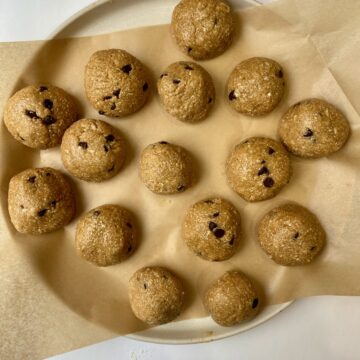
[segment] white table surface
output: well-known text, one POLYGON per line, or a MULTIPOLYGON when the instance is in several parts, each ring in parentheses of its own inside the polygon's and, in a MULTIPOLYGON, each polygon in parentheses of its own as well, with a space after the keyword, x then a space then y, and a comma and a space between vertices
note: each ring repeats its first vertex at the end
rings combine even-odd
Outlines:
MULTIPOLYGON (((122 337, 117 338, 54 357, 53 359, 62 360, 122 359, 139 360, 204 359, 208 360, 215 359, 260 359, 275 360, 320 359, 333 360, 360 359, 360 297, 346 297, 324 296, 299 300, 277 316, 269 321, 249 331, 233 337, 210 343, 190 345, 162 345, 139 342, 122 337)), ((0 41, 10 41, 43 39, 57 26, 70 16, 93 1, 85 0, 0 0, 0 41)), ((264 3, 272 0, 260 0, 264 3)))

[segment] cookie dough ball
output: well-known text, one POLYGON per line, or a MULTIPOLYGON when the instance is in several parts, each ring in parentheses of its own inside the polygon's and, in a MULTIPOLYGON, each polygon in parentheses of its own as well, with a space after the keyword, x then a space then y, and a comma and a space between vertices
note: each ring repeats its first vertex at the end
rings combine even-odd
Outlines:
POLYGON ((183 225, 183 237, 186 244, 195 254, 206 260, 215 261, 222 261, 230 258, 236 251, 240 238, 240 215, 234 206, 226 200, 219 198, 211 198, 194 203, 187 212, 183 225))
POLYGON ((116 264, 121 262, 128 258, 133 252, 136 246, 137 241, 136 236, 136 231, 133 218, 130 212, 117 205, 103 205, 93 209, 81 217, 77 225, 76 232, 75 243, 78 254, 84 259, 98 266, 107 266, 116 264))
POLYGON ((162 104, 167 112, 179 120, 186 122, 198 122, 206 117, 214 102, 215 98, 215 89, 211 78, 209 74, 205 69, 193 62, 181 62, 174 63, 167 67, 160 77, 157 84, 158 90, 162 104))
POLYGON ((61 146, 61 154, 63 163, 66 169, 73 175, 83 180, 93 182, 100 182, 116 175, 122 167, 126 158, 126 150, 124 141, 118 130, 105 122, 100 120, 86 119, 81 119, 68 128, 64 135, 61 146))
POLYGON ((144 184, 153 192, 159 194, 173 194, 185 191, 188 188, 192 185, 193 169, 192 161, 190 156, 185 149, 179 146, 171 144, 165 141, 160 142, 148 145, 142 152, 139 167, 139 175, 144 184))
POLYGON ((87 97, 94 108, 98 111, 100 115, 106 115, 112 117, 122 117, 136 112, 144 105, 149 96, 149 76, 147 71, 143 64, 136 58, 124 50, 116 49, 109 49, 95 52, 91 57, 85 69, 85 89, 87 97))
POLYGON ((172 33, 180 49, 186 54, 196 60, 201 60, 213 58, 221 54, 228 48, 232 41, 234 30, 234 22, 232 10, 227 2, 220 0, 182 0, 175 8, 172 15, 171 27, 172 33))
POLYGON ((168 270, 161 267, 145 267, 136 271, 130 279, 128 291, 131 308, 137 318, 150 325, 158 325, 167 323, 173 320, 179 315, 183 308, 185 292, 181 282, 178 277, 168 270))
POLYGON ((18 232, 22 233, 35 235, 50 232, 61 228, 70 222, 75 213, 75 198, 71 186, 64 176, 58 171, 51 168, 40 168, 28 169, 14 176, 10 181, 8 195, 8 207, 11 221, 18 232))
POLYGON ((14 138, 23 144, 29 147, 39 149, 45 149, 53 147, 61 143, 61 139, 65 131, 77 118, 77 110, 73 98, 63 90, 57 87, 48 85, 33 85, 25 87, 14 94, 8 101, 5 107, 4 116, 4 122, 8 130, 14 138))
POLYGON ((349 137, 350 129, 349 124, 346 118, 337 108, 323 100, 317 99, 308 99, 291 106, 281 119, 279 127, 279 134, 282 141, 291 153, 302 157, 313 158, 327 156, 341 149, 349 137))
POLYGON ((301 206, 293 204, 286 204, 273 209, 267 213, 261 220, 258 227, 258 240, 263 250, 278 264, 287 266, 296 265, 303 265, 311 262, 322 249, 324 247, 326 236, 325 232, 315 215, 305 208, 301 206))
POLYGON ((251 281, 243 274, 237 271, 228 271, 213 283, 210 286, 206 292, 204 300, 204 305, 215 322, 222 326, 233 326, 253 318, 259 312, 259 296, 251 281))
POLYGON ((292 170, 289 156, 284 147, 278 142, 270 138, 258 137, 252 137, 238 144, 228 158, 226 164, 226 174, 229 185, 236 192, 245 200, 251 202, 259 201, 269 199, 277 195, 284 186, 290 181, 292 170))
POLYGON ((284 72, 281 66, 272 59, 255 57, 246 60, 238 64, 230 74, 227 85, 227 95, 230 106, 238 112, 252 117, 266 115, 276 108, 283 96, 285 83, 284 80, 284 72))

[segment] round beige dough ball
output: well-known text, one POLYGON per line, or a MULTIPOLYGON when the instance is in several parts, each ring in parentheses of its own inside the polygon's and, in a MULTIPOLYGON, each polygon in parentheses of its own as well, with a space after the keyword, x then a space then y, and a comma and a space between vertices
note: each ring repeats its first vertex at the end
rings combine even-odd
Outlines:
POLYGON ((136 317, 142 321, 150 325, 158 325, 170 322, 176 318, 181 313, 184 303, 185 292, 182 284, 178 277, 168 270, 162 267, 145 267, 136 271, 130 279, 128 291, 131 308, 136 317))
POLYGON ((306 99, 290 107, 281 119, 279 127, 279 133, 281 140, 292 154, 307 158, 315 158, 327 156, 341 149, 348 139, 350 131, 350 127, 348 122, 344 115, 335 107, 324 100, 316 99, 306 99))
POLYGON ((230 258, 235 253, 239 243, 241 234, 240 223, 240 215, 234 206, 229 202, 220 198, 211 198, 197 202, 191 206, 185 215, 185 219, 183 225, 183 237, 186 244, 190 250, 203 259, 213 261, 222 261, 230 258))
POLYGON ((149 96, 149 87, 150 83, 148 71, 139 60, 124 50, 118 49, 109 49, 95 52, 91 57, 85 68, 85 89, 87 97, 94 108, 102 115, 113 117, 122 117, 136 112, 145 104, 149 96))
POLYGON ((202 120, 206 117, 214 102, 215 98, 215 89, 211 78, 208 72, 200 66, 192 62, 181 62, 174 63, 167 67, 161 75, 157 85, 160 98, 163 106, 168 113, 180 120, 186 122, 196 122, 202 120))
POLYGON ((193 171, 193 166, 191 158, 185 149, 179 146, 171 144, 165 141, 160 142, 148 145, 142 152, 139 167, 139 174, 142 181, 152 192, 159 194, 173 194, 185 191, 188 188, 192 185, 193 171))
POLYGON ((254 57, 241 62, 234 68, 229 77, 227 85, 227 97, 230 105, 238 112, 253 117, 265 115, 275 109, 283 97, 285 84, 284 79, 284 72, 281 66, 273 60, 265 58, 254 57))
POLYGON ((61 228, 70 222, 75 213, 75 199, 74 194, 70 185, 66 178, 58 171, 54 169, 45 167, 46 168, 38 168, 28 169, 12 177, 9 184, 8 199, 8 207, 11 221, 18 232, 22 233, 35 235, 50 232, 61 228))
POLYGON ((51 85, 31 85, 24 88, 15 93, 8 101, 5 107, 4 116, 4 122, 8 130, 14 138, 23 144, 31 148, 41 149, 45 149, 53 147, 61 143, 61 139, 65 131, 77 118, 77 111, 75 103, 71 96, 61 89, 51 85))
POLYGON ((172 16, 171 27, 172 33, 180 49, 186 54, 196 60, 203 60, 212 58, 221 54, 228 48, 232 41, 234 32, 234 21, 232 9, 226 1, 220 0, 181 0, 174 9, 172 16))
POLYGON ((75 243, 78 254, 84 259, 98 266, 110 266, 121 262, 127 259, 133 252, 137 244, 136 231, 134 220, 130 212, 119 206, 106 204, 93 209, 82 216, 77 225, 76 232, 75 243))
POLYGON ((233 326, 253 318, 259 312, 259 295, 250 280, 243 274, 237 271, 228 271, 208 287, 204 299, 204 305, 215 322, 222 326, 233 326))
POLYGON ((81 119, 68 128, 64 134, 61 146, 61 155, 64 166, 71 174, 83 180, 93 182, 100 182, 116 175, 122 167, 126 158, 126 148, 125 143, 118 130, 107 123, 100 120, 86 119, 81 119))
POLYGON ((305 208, 295 204, 286 204, 273 209, 264 216, 261 220, 258 227, 258 240, 262 248, 269 256, 272 260, 281 265, 289 266, 294 265, 303 265, 312 262, 325 245, 326 235, 324 230, 315 215, 305 208))
POLYGON ((226 174, 228 182, 231 188, 247 201, 252 202, 269 199, 277 195, 284 186, 290 181, 292 170, 289 156, 284 147, 278 142, 270 138, 258 137, 253 137, 245 140, 236 146, 228 158, 226 164, 226 174))

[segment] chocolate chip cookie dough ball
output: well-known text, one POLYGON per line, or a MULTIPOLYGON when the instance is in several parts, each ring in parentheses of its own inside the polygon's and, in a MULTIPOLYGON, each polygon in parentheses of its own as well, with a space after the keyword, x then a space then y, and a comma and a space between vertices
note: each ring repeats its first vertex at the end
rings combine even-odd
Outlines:
POLYGON ((136 246, 137 241, 136 236, 136 231, 133 218, 130 212, 119 206, 115 205, 103 205, 93 209, 81 217, 77 225, 76 232, 75 243, 78 254, 84 259, 98 266, 110 266, 121 262, 128 258, 133 252, 136 246))
POLYGON ((215 322, 222 326, 233 326, 253 318, 259 312, 259 295, 250 280, 243 274, 237 271, 228 271, 213 283, 210 286, 206 292, 204 300, 204 305, 215 322))
POLYGON ((171 144, 165 141, 160 142, 148 145, 142 152, 139 167, 139 174, 142 181, 152 192, 159 194, 173 194, 185 191, 188 188, 192 185, 193 177, 193 167, 191 158, 185 149, 179 146, 171 144))
POLYGON ((252 137, 238 144, 228 158, 226 164, 226 174, 228 182, 231 188, 247 201, 251 202, 269 199, 277 195, 284 186, 289 182, 292 172, 289 155, 281 144, 273 139, 260 137, 252 137))
POLYGON ((213 58, 221 54, 228 48, 232 41, 234 30, 234 22, 232 10, 227 2, 220 0, 182 0, 175 8, 172 15, 171 27, 172 33, 180 49, 186 54, 196 60, 201 60, 213 58))
POLYGON ((301 157, 315 158, 327 156, 341 149, 348 139, 350 131, 350 127, 348 122, 344 115, 335 107, 324 100, 316 99, 306 99, 290 107, 281 119, 279 127, 279 134, 282 141, 291 153, 301 157))
POLYGON ((206 117, 214 102, 215 98, 215 89, 211 78, 209 74, 204 68, 192 62, 185 62, 181 61, 172 64, 165 69, 157 83, 158 90, 162 104, 167 112, 179 120, 186 122, 198 122, 206 117))
POLYGON ((32 169, 28 169, 14 176, 10 181, 8 195, 8 207, 11 221, 18 232, 28 234, 40 234, 50 232, 61 228, 70 222, 75 213, 75 200, 73 192, 69 183, 63 175, 58 171, 51 168, 36 168, 32 169))
POLYGON ((303 265, 311 262, 317 256, 324 246, 326 238, 325 232, 315 215, 305 208, 299 205, 293 204, 286 204, 275 208, 266 214, 261 220, 258 227, 258 240, 262 248, 269 256, 274 261, 279 264, 287 266, 296 265, 303 265))
POLYGON ((265 58, 254 57, 241 62, 233 70, 229 77, 227 85, 227 96, 230 105, 238 112, 252 117, 266 115, 276 108, 283 96, 285 83, 284 80, 284 72, 281 66, 273 60, 265 58))
POLYGON ((73 175, 83 180, 93 182, 100 182, 116 175, 122 167, 126 158, 126 150, 125 143, 118 130, 105 122, 100 120, 86 119, 81 119, 68 128, 65 133, 61 145, 61 154, 63 163, 66 169, 73 175))
POLYGON ((230 258, 235 253, 239 243, 241 234, 240 223, 240 215, 234 206, 229 202, 220 198, 211 198, 194 203, 187 212, 183 225, 183 237, 186 244, 195 254, 206 260, 215 261, 222 261, 230 258))
POLYGON ((137 318, 150 325, 158 325, 170 322, 176 318, 181 312, 183 307, 185 294, 184 289, 181 282, 175 274, 164 268, 160 267, 145 267, 136 271, 130 279, 128 291, 131 308, 137 318))
POLYGON ((148 98, 149 94, 149 78, 148 71, 139 60, 124 50, 116 49, 109 49, 95 52, 91 57, 85 68, 85 89, 88 99, 94 108, 102 115, 113 117, 122 117, 136 112, 144 105, 148 98))
POLYGON ((64 131, 77 119, 77 110, 74 102, 70 95, 60 88, 50 85, 32 85, 24 88, 15 93, 8 101, 5 107, 4 116, 4 122, 8 130, 14 138, 23 144, 29 147, 39 149, 45 149, 53 147, 60 144, 64 131))

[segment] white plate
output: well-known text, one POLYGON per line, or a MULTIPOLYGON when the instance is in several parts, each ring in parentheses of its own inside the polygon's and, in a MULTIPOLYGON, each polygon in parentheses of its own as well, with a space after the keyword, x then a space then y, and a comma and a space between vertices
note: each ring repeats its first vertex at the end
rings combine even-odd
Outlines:
MULTIPOLYGON (((49 39, 57 37, 68 37, 89 36, 142 26, 169 23, 172 11, 178 0, 98 0, 70 18, 59 27, 50 35, 49 39)), ((134 339, 151 342, 173 344, 195 343, 211 341, 234 335, 252 328, 268 320, 280 312, 291 304, 291 302, 283 304, 268 306, 262 310, 260 314, 253 320, 241 325, 229 328, 220 327, 209 318, 187 320, 176 322, 153 328, 133 334, 127 336, 134 339)), ((230 1, 235 9, 253 6, 259 4, 254 0, 234 0, 230 1)))

